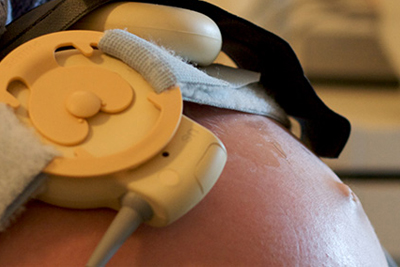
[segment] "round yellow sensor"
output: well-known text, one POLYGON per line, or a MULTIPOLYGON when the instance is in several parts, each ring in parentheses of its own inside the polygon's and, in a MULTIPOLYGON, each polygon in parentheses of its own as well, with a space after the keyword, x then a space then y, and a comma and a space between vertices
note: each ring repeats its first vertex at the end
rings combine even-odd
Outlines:
POLYGON ((28 109, 30 122, 28 124, 34 127, 44 142, 55 146, 61 154, 48 164, 43 171, 49 174, 81 178, 105 175, 141 165, 153 157, 170 142, 177 130, 182 116, 182 96, 178 87, 172 88, 157 95, 141 75, 118 60, 110 57, 95 48, 104 33, 91 31, 66 31, 44 35, 25 43, 16 49, 0 62, 0 100, 17 108, 21 101, 8 92, 8 85, 15 80, 21 80, 29 89, 29 96, 23 104, 28 109), (57 48, 72 47, 76 48, 57 52, 57 48))

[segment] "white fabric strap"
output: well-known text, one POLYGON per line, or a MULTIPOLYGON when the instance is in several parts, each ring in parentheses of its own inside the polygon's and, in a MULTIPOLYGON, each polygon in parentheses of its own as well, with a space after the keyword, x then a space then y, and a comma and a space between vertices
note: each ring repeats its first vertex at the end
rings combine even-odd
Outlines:
POLYGON ((176 57, 169 52, 152 43, 140 38, 135 35, 123 30, 116 29, 106 31, 99 43, 99 49, 108 54, 120 59, 137 71, 151 84, 156 92, 159 93, 173 86, 179 85, 184 100, 198 103, 271 117, 287 125, 288 121, 285 113, 273 100, 258 83, 260 74, 240 69, 231 68, 220 65, 214 65, 200 70, 176 57))
MULTIPOLYGON (((0 232, 4 228, 12 215, 25 200, 29 199, 32 190, 26 190, 34 181, 42 170, 53 158, 57 153, 52 147, 44 146, 35 135, 32 130, 27 127, 20 122, 10 107, 3 103, 0 103, 0 232), (18 197, 18 205, 15 204, 18 197)), ((36 187, 33 184, 31 188, 36 187)))

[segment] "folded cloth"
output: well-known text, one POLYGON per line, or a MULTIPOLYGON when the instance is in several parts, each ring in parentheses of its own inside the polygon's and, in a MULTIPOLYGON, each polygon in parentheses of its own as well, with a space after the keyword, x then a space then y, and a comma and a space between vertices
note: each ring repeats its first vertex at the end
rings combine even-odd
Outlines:
POLYGON ((38 186, 40 177, 36 177, 42 170, 53 158, 57 153, 53 148, 42 144, 32 130, 27 127, 20 122, 10 107, 3 103, 0 103, 0 232, 4 229, 12 216, 26 200, 28 200, 33 190, 38 186))
POLYGON ((137 71, 151 84, 156 92, 159 93, 171 87, 178 85, 182 92, 183 99, 187 101, 256 114, 267 116, 272 118, 287 126, 289 124, 288 119, 285 113, 264 90, 259 82, 260 75, 257 73, 241 69, 230 68, 222 65, 212 65, 201 70, 198 69, 172 54, 168 51, 154 44, 124 30, 115 29, 106 31, 99 43, 99 49, 108 54, 120 59, 137 71))

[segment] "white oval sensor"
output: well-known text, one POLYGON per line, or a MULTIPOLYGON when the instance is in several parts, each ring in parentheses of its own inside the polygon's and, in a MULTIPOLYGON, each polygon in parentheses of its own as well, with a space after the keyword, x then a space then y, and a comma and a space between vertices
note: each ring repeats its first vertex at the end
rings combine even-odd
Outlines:
POLYGON ((200 13, 186 9, 160 5, 155 5, 143 3, 125 2, 109 4, 87 15, 72 26, 72 29, 80 29, 102 31, 110 29, 124 29, 142 38, 153 42, 160 46, 164 47, 175 52, 175 54, 190 62, 203 66, 211 64, 216 58, 221 51, 222 41, 222 36, 216 23, 208 17, 200 13))

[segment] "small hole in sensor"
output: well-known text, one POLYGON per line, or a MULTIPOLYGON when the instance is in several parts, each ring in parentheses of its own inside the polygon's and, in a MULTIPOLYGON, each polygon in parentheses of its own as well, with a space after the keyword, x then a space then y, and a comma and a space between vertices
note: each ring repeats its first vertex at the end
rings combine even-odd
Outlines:
POLYGON ((170 153, 169 155, 169 152, 163 152, 162 155, 164 157, 169 157, 170 153))

